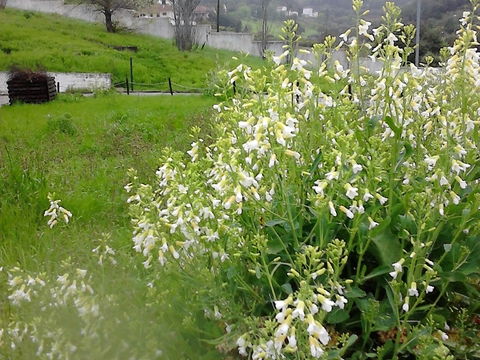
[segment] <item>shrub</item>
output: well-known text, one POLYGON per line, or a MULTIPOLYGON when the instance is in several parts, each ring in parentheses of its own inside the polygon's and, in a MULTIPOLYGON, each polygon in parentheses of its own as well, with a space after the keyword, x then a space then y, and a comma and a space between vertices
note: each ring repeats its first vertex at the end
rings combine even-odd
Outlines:
POLYGON ((217 340, 218 348, 228 351, 237 348, 239 354, 253 359, 308 358, 404 358, 440 359, 478 354, 478 340, 472 320, 479 308, 478 285, 480 252, 479 125, 480 98, 477 89, 480 76, 474 28, 475 13, 465 13, 455 46, 443 51, 444 59, 441 69, 431 69, 431 58, 422 70, 406 63, 416 29, 399 21, 400 9, 387 2, 383 25, 369 33, 370 23, 362 19, 361 0, 352 1, 357 18, 354 41, 348 40, 350 31, 341 35, 341 44, 331 37, 311 49, 317 60, 314 66, 294 56, 297 26, 292 20, 285 23, 286 52, 270 59, 272 65, 256 71, 244 65, 217 74, 218 94, 227 99, 216 106, 216 131, 212 145, 197 137, 198 129, 194 129, 191 149, 185 154, 165 149, 155 184, 140 184, 132 169, 132 182, 127 185, 134 235, 134 249, 144 257, 143 267, 159 273, 158 262, 169 272, 181 272, 188 280, 194 301, 187 306, 197 311, 203 308, 208 318, 225 326, 225 335, 217 340), (380 74, 369 74, 361 68, 359 54, 367 50, 384 65, 380 74), (333 50, 345 45, 352 68, 348 70, 331 58, 333 50), (318 85, 325 79, 333 85, 328 94, 318 85), (452 306, 462 308, 460 314, 449 312, 452 306), (234 82, 237 94, 231 96, 234 82))

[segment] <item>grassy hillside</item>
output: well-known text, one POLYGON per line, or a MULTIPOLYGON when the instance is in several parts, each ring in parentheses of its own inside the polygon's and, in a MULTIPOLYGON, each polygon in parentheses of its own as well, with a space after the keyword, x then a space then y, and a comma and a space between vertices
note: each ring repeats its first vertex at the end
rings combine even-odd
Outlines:
MULTIPOLYGON (((113 83, 124 82, 126 77, 130 75, 129 58, 133 57, 134 77, 135 82, 148 84, 165 83, 170 77, 174 83, 189 87, 205 88, 207 74, 227 62, 234 66, 232 56, 238 55, 234 52, 206 48, 188 52, 179 52, 172 41, 150 36, 134 34, 108 34, 102 24, 94 24, 55 15, 9 9, 0 11, 0 70, 7 70, 14 65, 36 69, 40 68, 54 72, 88 72, 111 73, 113 83), (137 52, 115 50, 113 46, 137 46, 137 52)), ((254 66, 260 66, 262 59, 252 57, 248 61, 254 66)))

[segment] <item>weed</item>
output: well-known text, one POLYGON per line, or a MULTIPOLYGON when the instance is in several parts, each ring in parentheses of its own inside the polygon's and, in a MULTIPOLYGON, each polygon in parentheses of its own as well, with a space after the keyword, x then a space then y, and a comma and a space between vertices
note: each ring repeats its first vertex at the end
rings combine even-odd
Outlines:
POLYGON ((57 118, 50 118, 47 124, 48 132, 53 133, 57 133, 57 132, 65 134, 71 136, 75 136, 77 133, 77 129, 72 119, 72 116, 69 112, 57 118))

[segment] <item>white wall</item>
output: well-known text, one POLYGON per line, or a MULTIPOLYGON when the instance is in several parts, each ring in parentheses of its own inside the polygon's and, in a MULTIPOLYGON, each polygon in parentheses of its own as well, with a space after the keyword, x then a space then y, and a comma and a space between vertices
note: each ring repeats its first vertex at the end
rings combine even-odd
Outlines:
MULTIPOLYGON (((111 86, 111 74, 87 73, 56 73, 48 72, 48 75, 55 77, 55 81, 60 84, 60 92, 65 92, 69 90, 87 89, 91 91, 99 89, 109 89, 111 86)), ((7 82, 8 76, 8 72, 0 72, 0 94, 8 94, 7 82)))
POLYGON ((207 36, 207 44, 214 48, 223 49, 227 49, 237 51, 250 52, 252 47, 254 36, 253 38, 253 34, 242 33, 226 32, 211 32, 207 36))

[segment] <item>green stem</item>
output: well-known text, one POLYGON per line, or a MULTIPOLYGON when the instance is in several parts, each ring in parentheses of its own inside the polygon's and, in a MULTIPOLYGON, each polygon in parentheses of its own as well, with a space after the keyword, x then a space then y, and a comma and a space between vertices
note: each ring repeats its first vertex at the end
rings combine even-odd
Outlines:
POLYGON ((264 268, 264 273, 266 274, 267 280, 269 284, 270 289, 273 296, 274 300, 278 300, 272 281, 272 276, 269 271, 268 266, 266 263, 264 253, 262 252, 261 258, 262 264, 264 268))

